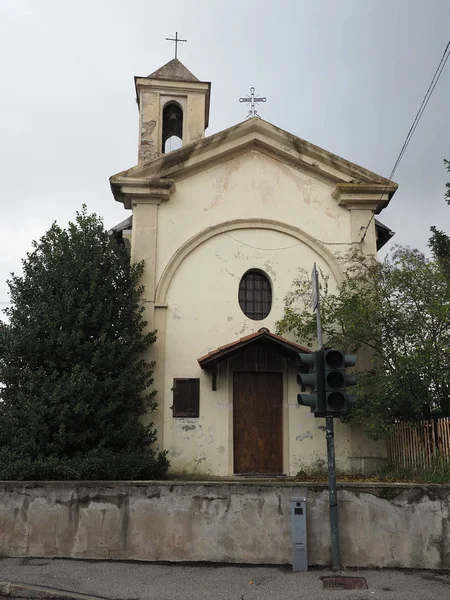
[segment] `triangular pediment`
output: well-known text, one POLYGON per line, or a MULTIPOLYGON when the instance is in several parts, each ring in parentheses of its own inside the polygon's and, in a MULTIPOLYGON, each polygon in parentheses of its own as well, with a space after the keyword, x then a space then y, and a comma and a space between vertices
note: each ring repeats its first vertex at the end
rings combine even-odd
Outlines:
POLYGON ((343 191, 348 195, 354 194, 354 188, 364 189, 364 193, 379 193, 382 188, 389 199, 397 188, 397 184, 358 165, 344 159, 306 141, 259 118, 254 118, 227 129, 144 163, 138 165, 111 177, 110 182, 116 200, 124 202, 123 189, 131 187, 144 186, 166 180, 175 182, 248 152, 256 150, 290 166, 305 172, 316 178, 327 181, 331 186, 336 186, 337 196, 343 191))

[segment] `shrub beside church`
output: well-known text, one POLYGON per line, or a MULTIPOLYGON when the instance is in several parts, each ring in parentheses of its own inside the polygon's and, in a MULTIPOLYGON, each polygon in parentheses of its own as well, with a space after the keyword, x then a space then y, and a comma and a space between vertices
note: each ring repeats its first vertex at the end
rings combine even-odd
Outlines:
POLYGON ((163 476, 169 467, 166 455, 151 448, 157 439, 153 424, 144 421, 155 407, 154 394, 151 390, 153 365, 142 357, 155 340, 155 332, 148 332, 143 318, 140 297, 143 290, 139 283, 143 270, 143 263, 131 264, 127 250, 109 238, 100 219, 83 209, 65 230, 54 223, 23 261, 23 275, 13 275, 10 282, 11 307, 6 310, 8 322, 0 322, 0 379, 2 383, 0 409, 0 479, 151 479, 163 476))

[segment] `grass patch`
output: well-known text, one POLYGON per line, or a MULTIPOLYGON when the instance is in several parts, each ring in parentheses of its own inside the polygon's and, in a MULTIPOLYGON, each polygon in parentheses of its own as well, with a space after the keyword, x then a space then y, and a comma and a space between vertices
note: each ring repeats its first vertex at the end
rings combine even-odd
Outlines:
MULTIPOLYGON (((411 468, 392 465, 387 465, 370 475, 340 472, 339 469, 336 474, 337 481, 343 483, 347 482, 370 483, 384 482, 391 483, 429 483, 450 484, 450 462, 449 458, 438 454, 432 461, 430 467, 426 468, 411 468)), ((328 477, 327 466, 324 460, 319 460, 309 466, 302 468, 296 475, 295 480, 305 482, 328 482, 328 477)))

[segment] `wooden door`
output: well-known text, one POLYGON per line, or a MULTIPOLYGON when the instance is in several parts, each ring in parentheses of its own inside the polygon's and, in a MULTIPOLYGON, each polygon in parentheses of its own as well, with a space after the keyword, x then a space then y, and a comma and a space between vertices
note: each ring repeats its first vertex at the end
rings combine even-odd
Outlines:
POLYGON ((259 473, 274 474, 282 472, 282 373, 262 373, 258 372, 248 373, 235 372, 233 380, 233 426, 234 448, 234 473, 259 473))

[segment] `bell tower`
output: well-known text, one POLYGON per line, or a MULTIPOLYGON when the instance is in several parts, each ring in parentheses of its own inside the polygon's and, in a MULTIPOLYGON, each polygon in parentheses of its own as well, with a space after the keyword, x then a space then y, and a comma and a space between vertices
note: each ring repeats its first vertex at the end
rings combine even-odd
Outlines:
POLYGON ((203 138, 208 127, 211 83, 199 81, 178 59, 174 58, 149 76, 145 77, 135 77, 135 83, 139 113, 139 163, 150 161, 167 152, 203 138))

